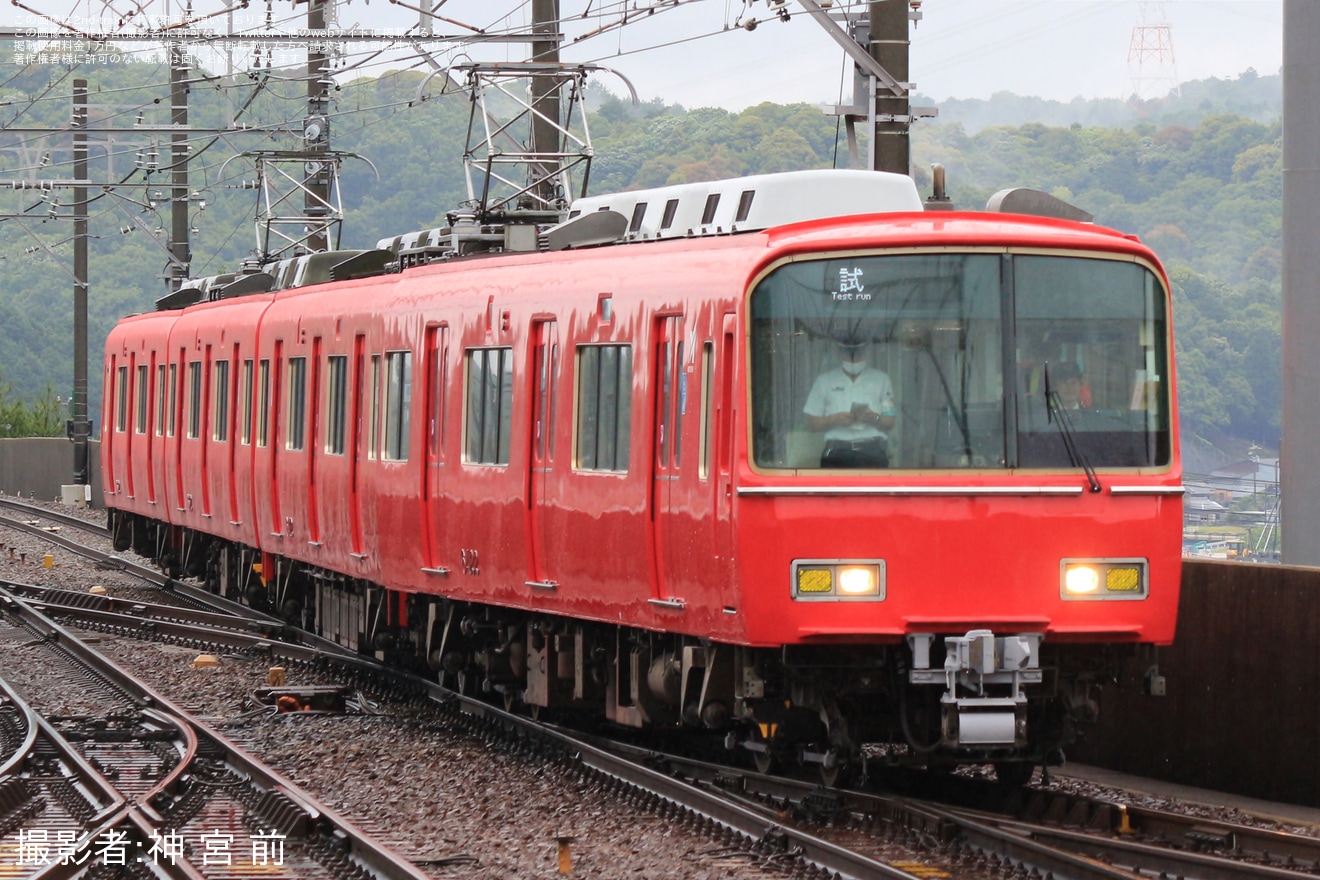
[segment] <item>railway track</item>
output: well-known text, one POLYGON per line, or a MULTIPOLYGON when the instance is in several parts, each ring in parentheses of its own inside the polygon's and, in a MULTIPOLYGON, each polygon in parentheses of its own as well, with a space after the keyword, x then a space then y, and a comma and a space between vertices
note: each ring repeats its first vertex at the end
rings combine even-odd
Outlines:
POLYGON ((223 615, 198 609, 154 608, 143 602, 117 608, 112 600, 89 602, 81 594, 32 588, 28 595, 49 611, 103 632, 161 639, 202 649, 257 653, 290 664, 324 664, 330 656, 352 674, 369 678, 375 686, 419 694, 455 709, 472 722, 494 726, 517 738, 544 738, 556 750, 609 779, 634 802, 711 831, 730 830, 758 851, 775 851, 845 877, 912 877, 916 857, 926 870, 962 877, 1031 876, 1086 879, 1143 876, 1197 878, 1293 878, 1320 873, 1320 840, 1105 802, 982 786, 978 792, 947 793, 948 803, 854 791, 826 791, 814 785, 586 739, 580 733, 550 728, 371 662, 331 645, 265 622, 223 620, 223 615), (999 798, 993 809, 972 810, 966 804, 984 805, 999 798))
POLYGON ((161 694, 88 647, 80 638, 28 603, 9 594, 3 601, 11 652, 24 648, 24 675, 40 677, 47 703, 38 714, 10 687, 5 698, 29 731, 6 764, 11 770, 0 785, 26 786, 28 796, 21 804, 34 804, 45 786, 40 808, 26 808, 18 864, 39 870, 43 880, 91 877, 107 867, 135 865, 148 876, 225 879, 253 875, 319 880, 340 880, 344 877, 416 880, 426 875, 161 694), (81 693, 82 712, 61 711, 58 694, 81 693), (55 801, 64 810, 46 810, 55 801))

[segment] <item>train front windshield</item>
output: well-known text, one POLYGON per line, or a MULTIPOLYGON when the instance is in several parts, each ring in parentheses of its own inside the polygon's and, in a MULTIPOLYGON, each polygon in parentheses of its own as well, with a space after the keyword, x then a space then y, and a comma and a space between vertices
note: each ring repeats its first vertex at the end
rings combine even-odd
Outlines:
POLYGON ((754 462, 760 468, 805 470, 825 468, 949 469, 1162 467, 1171 462, 1165 291, 1156 276, 1141 264, 1117 259, 990 253, 883 255, 789 262, 769 273, 751 293, 751 383, 754 462))

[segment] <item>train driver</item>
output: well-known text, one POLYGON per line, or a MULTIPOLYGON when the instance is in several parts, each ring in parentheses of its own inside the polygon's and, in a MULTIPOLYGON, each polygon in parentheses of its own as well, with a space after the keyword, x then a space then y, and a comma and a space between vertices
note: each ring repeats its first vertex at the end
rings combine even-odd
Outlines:
POLYGON ((868 345, 840 343, 837 347, 840 365, 818 376, 807 397, 803 410, 808 430, 824 433, 821 468, 880 468, 888 466, 887 438, 896 421, 891 381, 886 373, 869 365, 868 345))
POLYGON ((1090 390, 1085 385, 1080 368, 1073 362, 1064 362, 1050 370, 1051 389, 1057 396, 1056 404, 1063 409, 1082 409, 1090 406, 1090 390))

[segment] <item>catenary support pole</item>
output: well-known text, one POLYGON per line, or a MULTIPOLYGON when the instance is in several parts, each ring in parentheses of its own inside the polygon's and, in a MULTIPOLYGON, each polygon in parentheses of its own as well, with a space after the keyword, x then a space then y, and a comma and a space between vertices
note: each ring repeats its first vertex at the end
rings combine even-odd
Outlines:
MULTIPOLYGON (((552 204, 556 197, 555 191, 558 180, 551 172, 560 166, 560 111, 559 78, 552 74, 532 77, 533 104, 536 114, 532 120, 531 133, 532 138, 531 151, 541 157, 534 160, 531 167, 534 179, 541 181, 534 190, 542 205, 552 204)), ((538 38, 532 45, 532 62, 556 66, 560 60, 558 35, 560 31, 559 0, 532 0, 532 32, 538 38)))
MULTIPOLYGON (((74 339, 73 384, 70 414, 71 420, 70 438, 73 442, 73 484, 86 486, 90 483, 88 400, 88 245, 87 188, 77 186, 73 191, 73 269, 75 278, 73 294, 74 339)), ((88 176, 87 107, 87 80, 78 79, 73 82, 73 106, 72 135, 75 180, 86 180, 88 176)))
POLYGON ((189 276, 190 259, 189 172, 190 147, 188 131, 189 67, 186 45, 176 41, 169 48, 171 85, 171 123, 179 129, 171 138, 170 166, 171 170, 171 231, 169 245, 172 259, 166 271, 167 289, 173 291, 181 287, 189 276))
POLYGON ((1314 245, 1320 222, 1320 4, 1314 0, 1283 0, 1283 289, 1282 349, 1283 353, 1281 488, 1282 553, 1285 564, 1320 566, 1320 395, 1320 348, 1314 342, 1320 335, 1320 249, 1314 245))
MULTIPOLYGON (((910 172, 910 150, 909 143, 910 109, 907 91, 898 96, 877 82, 874 89, 874 110, 871 114, 871 141, 872 169, 905 174, 910 172)), ((909 0, 877 0, 869 4, 870 32, 870 54, 899 83, 909 82, 909 0)))

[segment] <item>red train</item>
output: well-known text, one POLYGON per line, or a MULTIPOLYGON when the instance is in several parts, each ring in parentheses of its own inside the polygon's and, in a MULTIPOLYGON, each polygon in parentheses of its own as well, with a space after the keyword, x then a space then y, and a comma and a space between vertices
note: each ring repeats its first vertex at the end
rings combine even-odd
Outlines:
POLYGON ((102 475, 116 542, 361 651, 432 669, 456 686, 535 708, 592 711, 620 724, 710 730, 763 765, 800 760, 833 781, 872 742, 895 762, 994 762, 1004 778, 1022 779, 1097 711, 1097 688, 1127 659, 1172 640, 1179 593, 1181 485, 1167 280, 1153 253, 1132 237, 1084 223, 1007 213, 927 212, 908 178, 869 172, 806 172, 585 199, 561 228, 478 226, 469 218, 368 251, 304 256, 256 276, 220 276, 171 295, 156 312, 123 319, 106 341, 102 475))

